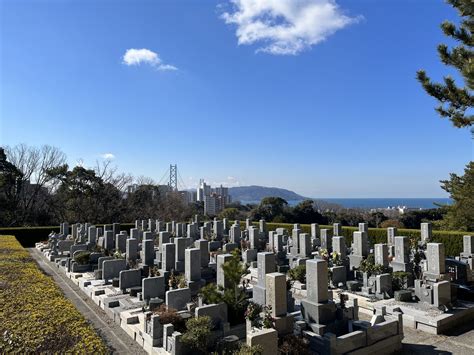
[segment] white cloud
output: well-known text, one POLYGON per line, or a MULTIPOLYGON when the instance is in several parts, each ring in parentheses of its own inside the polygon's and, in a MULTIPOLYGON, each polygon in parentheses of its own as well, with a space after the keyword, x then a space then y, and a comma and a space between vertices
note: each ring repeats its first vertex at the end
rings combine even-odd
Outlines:
POLYGON ((158 70, 165 71, 174 71, 178 70, 178 68, 172 65, 166 64, 162 64, 158 66, 158 70))
POLYGON ((147 64, 161 71, 174 71, 179 69, 175 66, 170 64, 164 64, 161 59, 157 53, 145 48, 141 49, 135 49, 127 49, 123 57, 123 64, 130 66, 135 66, 143 64, 147 64))
POLYGON ((103 153, 105 154, 101 154, 101 156, 102 158, 107 160, 111 160, 115 159, 115 155, 111 153, 103 153))
POLYGON ((238 44, 248 45, 255 44, 259 45, 258 51, 279 55, 295 55, 323 41, 334 32, 359 21, 361 17, 349 17, 342 12, 335 0, 230 0, 232 4, 232 10, 223 12, 221 16, 227 24, 237 25, 236 35, 238 39, 238 44))

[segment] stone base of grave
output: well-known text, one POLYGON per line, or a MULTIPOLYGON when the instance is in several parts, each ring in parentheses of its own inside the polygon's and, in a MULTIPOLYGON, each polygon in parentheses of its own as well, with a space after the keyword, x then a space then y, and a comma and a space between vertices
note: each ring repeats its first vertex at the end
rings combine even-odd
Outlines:
POLYGON ((264 306, 266 303, 266 288, 258 285, 254 285, 253 288, 253 301, 258 304, 264 306))
POLYGON ((349 255, 350 267, 351 270, 355 268, 359 268, 360 264, 365 258, 366 257, 354 255, 349 255))
MULTIPOLYGON (((444 313, 436 307, 423 302, 413 303, 398 302, 392 299, 390 300, 383 300, 373 303, 373 308, 379 308, 385 305, 387 314, 392 314, 400 309, 403 314, 403 326, 420 330, 432 334, 441 334, 451 329, 474 320, 474 302, 459 301, 457 305, 450 310, 444 313)), ((361 311, 363 306, 359 304, 361 311)))
POLYGON ((412 268, 413 270, 413 265, 410 263, 405 263, 394 261, 392 261, 391 264, 390 264, 393 269, 393 272, 401 271, 404 272, 411 272, 412 268))
POLYGON ((188 281, 187 283, 188 287, 191 291, 191 295, 194 296, 198 294, 200 289, 205 285, 205 280, 201 280, 199 281, 188 281))
POLYGON ((374 302, 373 298, 371 298, 358 294, 350 292, 345 291, 337 288, 333 294, 336 295, 334 301, 339 301, 338 291, 340 291, 345 295, 348 297, 348 301, 352 301, 356 300, 358 306, 359 312, 369 315, 373 315, 374 305, 377 302, 374 302))
POLYGON ((301 312, 305 320, 310 323, 324 324, 328 324, 334 321, 336 316, 336 304, 330 300, 328 303, 319 303, 313 302, 305 299, 301 301, 301 312))
POLYGON ((290 314, 285 315, 287 316, 277 317, 273 317, 274 321, 274 327, 278 332, 278 336, 283 336, 288 334, 293 333, 294 321, 294 316, 290 314))
POLYGON ((263 329, 254 331, 247 333, 247 345, 251 346, 260 345, 263 350, 262 355, 274 355, 278 353, 278 333, 275 329, 269 328, 271 329, 263 329))
POLYGON ((175 271, 180 272, 184 272, 184 269, 185 265, 184 261, 176 261, 175 264, 175 271))

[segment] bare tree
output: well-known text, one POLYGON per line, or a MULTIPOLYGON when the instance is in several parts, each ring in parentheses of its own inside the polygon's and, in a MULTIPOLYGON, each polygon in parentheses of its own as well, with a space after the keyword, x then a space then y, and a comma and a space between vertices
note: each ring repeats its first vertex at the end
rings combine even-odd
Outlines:
POLYGON ((47 145, 38 148, 29 146, 25 144, 20 144, 13 147, 7 146, 5 150, 9 160, 13 164, 20 170, 23 175, 17 197, 17 219, 16 224, 23 224, 29 220, 40 210, 39 205, 42 205, 41 212, 47 209, 48 187, 48 183, 52 180, 47 171, 62 165, 66 163, 66 155, 58 148, 47 145))
POLYGON ((112 166, 112 161, 106 160, 101 162, 97 161, 94 170, 97 176, 102 179, 104 183, 112 185, 122 192, 125 192, 127 186, 133 182, 133 176, 130 174, 122 173, 118 173, 118 169, 116 166, 112 166))

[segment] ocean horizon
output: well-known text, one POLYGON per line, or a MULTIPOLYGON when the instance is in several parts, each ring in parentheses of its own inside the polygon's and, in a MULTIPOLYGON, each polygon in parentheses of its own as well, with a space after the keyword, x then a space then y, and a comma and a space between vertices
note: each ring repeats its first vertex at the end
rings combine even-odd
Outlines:
MULTIPOLYGON (((437 204, 442 205, 452 204, 452 200, 448 198, 311 198, 318 201, 324 201, 336 204, 346 208, 361 208, 366 209, 405 206, 409 208, 418 208, 423 209, 438 208, 437 204)), ((288 203, 292 207, 303 200, 289 200, 288 203)), ((257 204, 261 201, 241 201, 242 204, 257 204)))

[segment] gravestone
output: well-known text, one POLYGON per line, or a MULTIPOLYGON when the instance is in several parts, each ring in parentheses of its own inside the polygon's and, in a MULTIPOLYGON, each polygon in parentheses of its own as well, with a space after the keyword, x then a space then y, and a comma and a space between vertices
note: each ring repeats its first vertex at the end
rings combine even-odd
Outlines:
POLYGON ((426 256, 427 260, 427 270, 423 275, 429 280, 437 281, 446 271, 445 260, 445 251, 444 244, 440 243, 428 243, 427 246, 426 256))
POLYGON ((252 223, 251 219, 247 218, 246 221, 246 227, 247 231, 252 225, 252 223))
POLYGON ((217 240, 221 240, 223 236, 223 232, 224 230, 223 226, 223 222, 218 220, 214 220, 214 231, 213 231, 215 236, 217 240))
POLYGON ((351 269, 355 268, 359 268, 361 261, 367 257, 368 253, 368 242, 367 233, 359 231, 353 233, 353 248, 352 253, 349 257, 350 261, 350 267, 351 269))
POLYGON ((278 234, 274 231, 269 231, 268 234, 268 250, 272 252, 275 252, 275 246, 274 248, 275 240, 275 235, 278 234))
POLYGON ((144 239, 142 242, 142 261, 145 265, 149 266, 153 266, 154 264, 155 253, 154 248, 154 241, 151 239, 144 239))
POLYGON ((113 223, 112 228, 113 234, 114 236, 118 234, 120 234, 120 223, 113 223))
POLYGON ((195 241, 195 247, 199 249, 200 251, 200 258, 201 262, 200 265, 203 269, 204 268, 208 267, 210 258, 208 246, 208 241, 204 239, 200 239, 195 241))
POLYGON ((364 232, 368 234, 368 223, 359 223, 359 232, 364 232))
POLYGON ((311 223, 311 237, 314 238, 319 238, 320 234, 320 229, 318 224, 317 223, 313 223, 312 225, 311 223))
POLYGON ((126 245, 127 235, 125 234, 120 233, 115 236, 115 248, 116 250, 122 252, 120 253, 125 253, 126 251, 126 245))
POLYGON ((387 243, 390 245, 394 245, 395 243, 395 239, 394 239, 398 232, 396 227, 388 227, 387 230, 387 243))
POLYGON ((128 288, 139 286, 141 285, 141 270, 139 269, 132 269, 130 270, 123 270, 119 272, 119 288, 123 291, 124 291, 128 288))
MULTIPOLYGON (((392 287, 392 278, 391 274, 387 273, 385 273, 376 276, 376 290, 375 294, 377 298, 382 299, 390 298, 393 296, 392 287)), ((386 245, 384 244, 379 244, 382 245, 386 245)))
POLYGON ((261 252, 257 254, 257 284, 253 286, 253 298, 254 302, 261 305, 265 305, 265 296, 266 274, 275 272, 275 254, 268 252, 261 252))
POLYGON ((328 251, 328 252, 332 251, 332 242, 330 232, 328 229, 321 229, 320 232, 321 245, 321 249, 324 249, 328 251))
POLYGON ((191 290, 188 288, 182 288, 180 289, 170 290, 165 293, 166 305, 171 308, 178 310, 178 311, 183 310, 186 308, 187 303, 191 302, 191 290))
POLYGON ((185 251, 187 243, 187 238, 180 238, 178 237, 174 239, 174 243, 176 247, 175 250, 176 253, 175 258, 175 270, 179 272, 183 272, 184 270, 184 265, 185 251))
POLYGON ((261 235, 266 235, 267 233, 267 228, 266 223, 264 219, 261 219, 259 222, 259 231, 261 235))
POLYGON ((90 226, 88 229, 88 243, 92 245, 96 245, 97 239, 97 228, 94 226, 90 226))
POLYGON ((187 237, 193 240, 196 240, 199 236, 198 230, 198 226, 196 223, 192 223, 188 225, 187 226, 187 237))
POLYGON ((129 261, 135 261, 137 260, 138 248, 138 240, 134 238, 131 238, 126 240, 126 260, 129 261))
POLYGON ((106 230, 104 233, 104 249, 108 250, 106 251, 111 251, 114 249, 115 245, 114 233, 110 230, 106 230))
POLYGON ((329 302, 328 283, 328 271, 327 262, 324 260, 318 259, 306 260, 307 299, 301 300, 301 310, 303 318, 309 323, 323 324, 327 324, 335 320, 336 314, 336 307, 333 302, 329 302))
POLYGON ((266 305, 271 308, 271 313, 272 317, 278 317, 285 316, 287 312, 287 300, 286 279, 286 275, 281 273, 274 272, 266 274, 266 305))
POLYGON ((342 227, 341 223, 333 223, 333 236, 341 236, 342 234, 342 227))
POLYGON ((217 256, 217 274, 216 281, 218 286, 223 286, 221 287, 226 288, 230 287, 229 281, 225 279, 224 270, 222 269, 222 265, 226 262, 231 260, 232 256, 231 254, 221 254, 217 256))
POLYGON ((133 228, 131 229, 130 230, 130 237, 138 240, 141 240, 141 231, 137 228, 133 228))
POLYGON ((433 284, 433 305, 436 307, 447 305, 451 303, 451 286, 449 281, 441 281, 433 284))
POLYGON ((407 272, 411 272, 412 268, 412 264, 409 261, 409 238, 402 236, 395 236, 395 257, 391 264, 392 268, 393 268, 393 272, 400 271, 407 272))
POLYGON ((159 243, 160 247, 162 245, 170 242, 170 236, 171 236, 169 232, 164 231, 159 233, 159 243))
POLYGON ((333 251, 338 253, 339 254, 340 254, 341 259, 345 259, 347 255, 347 249, 345 241, 345 237, 341 236, 336 236, 332 238, 333 250, 333 251))
POLYGON ((257 260, 257 253, 258 253, 256 249, 247 249, 242 252, 242 258, 244 263, 249 264, 257 260))
POLYGON ((460 255, 465 258, 473 258, 474 256, 474 235, 467 235, 463 236, 463 251, 460 255))
POLYGON ((283 244, 284 246, 283 239, 283 234, 281 234, 277 232, 276 236, 274 238, 274 244, 275 252, 282 252, 283 250, 283 244))
POLYGON ((152 298, 160 297, 158 298, 164 299, 166 287, 165 289, 165 276, 157 276, 155 277, 150 277, 142 279, 142 297, 144 301, 149 300, 152 298))
MULTIPOLYGON (((124 259, 116 259, 112 260, 104 260, 102 264, 102 279, 105 280, 110 280, 114 278, 118 278, 119 276, 120 271, 125 270, 127 265, 126 260, 124 259)), ((101 257, 100 259, 99 257, 99 263, 100 261, 101 257)))
POLYGON ((146 240, 150 240, 154 241, 155 238, 155 234, 154 233, 150 231, 145 231, 147 232, 143 232, 143 239, 146 240))
POLYGON ((229 237, 231 242, 236 243, 240 243, 241 236, 240 223, 234 223, 230 228, 229 237))
POLYGON ((193 248, 191 249, 185 249, 185 277, 187 281, 201 281, 201 252, 199 248, 193 248))
POLYGON ((67 237, 69 234, 69 226, 68 222, 63 222, 61 225, 60 235, 61 234, 62 234, 67 237))
POLYGON ((427 243, 431 241, 432 237, 432 224, 430 223, 421 223, 421 242, 423 243, 427 243))
POLYGON ((174 270, 175 266, 175 261, 176 247, 174 243, 166 243, 160 246, 161 250, 161 269, 167 271, 169 271, 174 270))
POLYGON ((260 250, 260 235, 259 231, 256 227, 252 226, 248 229, 249 234, 249 238, 250 246, 251 249, 255 249, 260 250))
POLYGON ((375 244, 374 257, 375 255, 375 264, 381 265, 387 268, 389 263, 388 258, 388 245, 386 244, 375 244))
POLYGON ((291 254, 296 256, 297 255, 299 254, 299 248, 300 250, 299 241, 299 236, 302 231, 299 224, 294 224, 294 228, 292 229, 292 233, 291 242, 292 240, 291 254))
POLYGON ((312 252, 312 246, 310 234, 302 233, 299 235, 299 255, 303 257, 310 257, 312 252))

